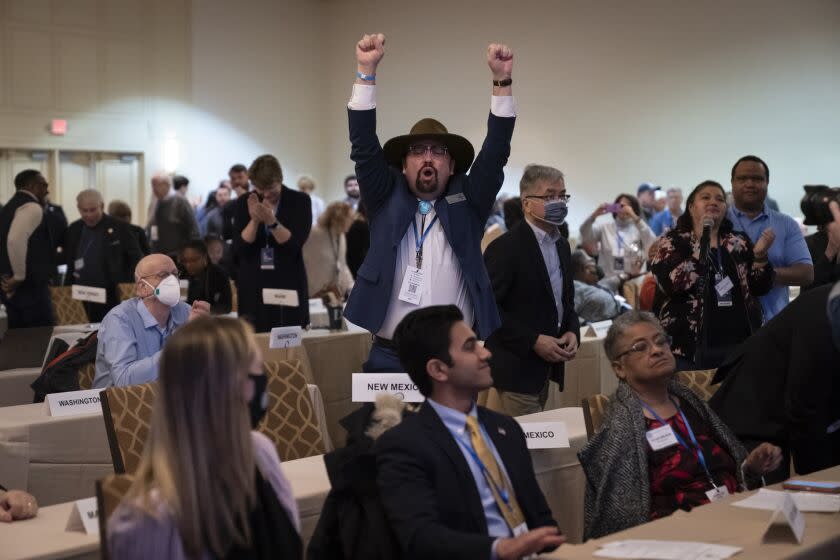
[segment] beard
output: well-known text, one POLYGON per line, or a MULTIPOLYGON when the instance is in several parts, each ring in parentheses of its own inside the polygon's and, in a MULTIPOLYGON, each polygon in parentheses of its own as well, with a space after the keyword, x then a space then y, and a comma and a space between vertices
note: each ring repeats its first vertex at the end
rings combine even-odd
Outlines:
POLYGON ((428 165, 423 167, 418 171, 415 183, 415 187, 418 193, 423 193, 427 194, 436 192, 439 187, 438 171, 433 167, 428 165), (424 176, 424 171, 431 170, 431 173, 428 177, 424 176))

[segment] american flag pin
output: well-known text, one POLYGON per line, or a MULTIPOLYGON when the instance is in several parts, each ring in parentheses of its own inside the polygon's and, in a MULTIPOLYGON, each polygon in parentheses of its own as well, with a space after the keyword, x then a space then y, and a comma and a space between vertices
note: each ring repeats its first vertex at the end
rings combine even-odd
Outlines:
POLYGON ((501 427, 498 427, 498 432, 502 435, 506 435, 506 431, 501 427))

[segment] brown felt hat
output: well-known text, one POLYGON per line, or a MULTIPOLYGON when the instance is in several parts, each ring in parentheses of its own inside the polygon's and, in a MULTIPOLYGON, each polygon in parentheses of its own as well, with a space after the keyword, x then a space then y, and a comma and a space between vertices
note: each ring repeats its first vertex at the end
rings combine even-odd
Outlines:
POLYGON ((450 134, 443 124, 433 118, 424 118, 413 125, 408 135, 398 136, 387 141, 383 148, 386 161, 392 166, 402 169, 403 165, 402 161, 408 151, 409 146, 422 139, 439 141, 447 147, 448 151, 455 162, 454 174, 459 174, 467 171, 472 163, 475 156, 474 148, 466 138, 458 135, 450 134))

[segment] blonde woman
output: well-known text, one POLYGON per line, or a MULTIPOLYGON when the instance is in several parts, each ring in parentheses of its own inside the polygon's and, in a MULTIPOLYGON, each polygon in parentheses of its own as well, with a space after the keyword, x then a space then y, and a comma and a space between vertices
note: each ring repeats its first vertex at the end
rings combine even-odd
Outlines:
POLYGON ((207 317, 187 323, 168 339, 161 356, 158 394, 155 402, 150 433, 132 487, 108 522, 108 546, 112 559, 302 558, 298 513, 289 482, 284 477, 274 445, 264 436, 252 431, 248 404, 256 399, 253 376, 262 376, 262 358, 249 325, 231 318, 207 317))
POLYGON ((349 205, 342 202, 334 202, 329 204, 312 229, 303 249, 303 254, 308 280, 309 293, 314 297, 320 297, 329 292, 333 293, 342 301, 353 287, 353 277, 348 267, 346 259, 347 244, 345 235, 354 220, 354 211, 349 205))

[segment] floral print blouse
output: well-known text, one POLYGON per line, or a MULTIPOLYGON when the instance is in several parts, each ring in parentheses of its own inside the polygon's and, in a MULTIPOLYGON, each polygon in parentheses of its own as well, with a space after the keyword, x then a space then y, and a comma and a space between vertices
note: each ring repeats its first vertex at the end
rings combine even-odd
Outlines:
MULTIPOLYGON (((689 360, 694 360, 698 342, 702 329, 705 305, 715 305, 714 286, 707 285, 708 302, 704 301, 698 283, 700 278, 708 275, 709 262, 700 263, 700 240, 693 232, 671 230, 659 239, 651 264, 651 270, 666 298, 658 315, 662 326, 673 339, 672 348, 673 353, 689 360)), ((749 324, 754 332, 762 323, 762 310, 757 296, 766 294, 773 287, 774 275, 772 266, 769 262, 762 264, 754 263, 753 244, 744 233, 731 231, 719 234, 719 246, 724 269, 734 284, 733 289, 740 289, 749 324)))

